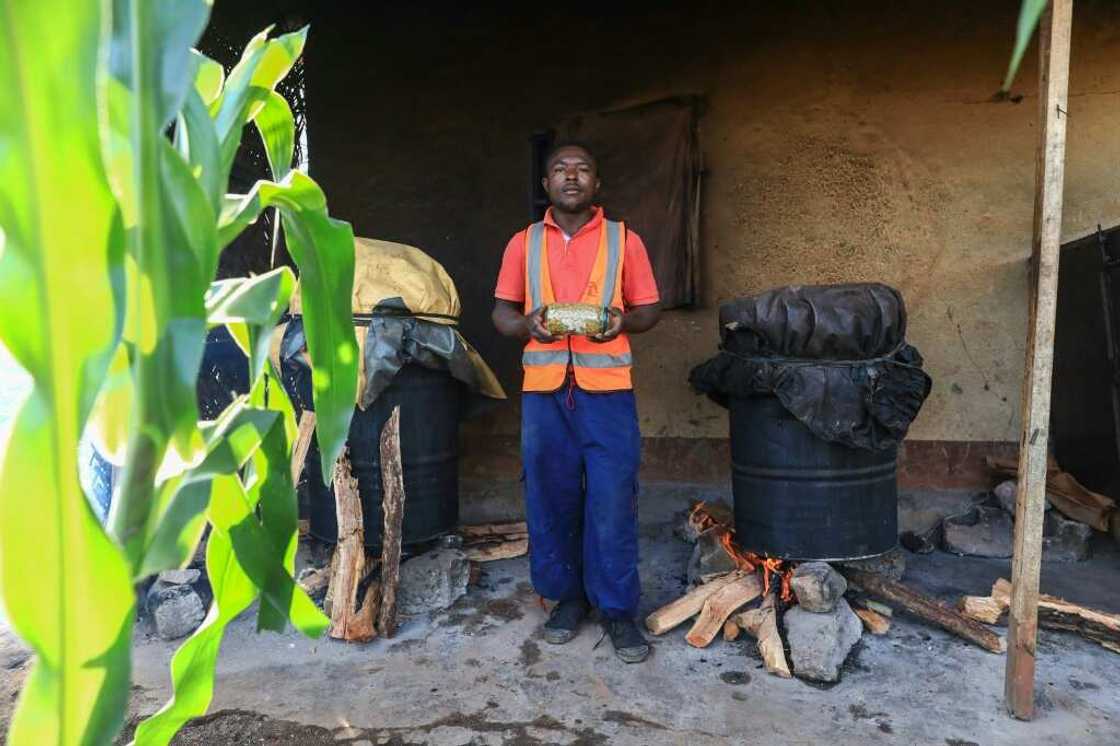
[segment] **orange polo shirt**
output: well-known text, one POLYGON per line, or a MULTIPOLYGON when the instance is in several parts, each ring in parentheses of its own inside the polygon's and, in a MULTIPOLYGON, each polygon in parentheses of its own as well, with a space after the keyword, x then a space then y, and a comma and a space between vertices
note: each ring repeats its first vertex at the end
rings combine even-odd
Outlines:
MULTIPOLYGON (((545 214, 549 268, 556 301, 560 303, 578 303, 581 299, 588 282, 599 248, 599 230, 604 217, 602 208, 595 207, 593 218, 573 236, 567 237, 553 219, 551 207, 545 214)), ((622 293, 626 308, 657 303, 659 299, 659 293, 644 243, 636 233, 627 229, 622 281, 622 293)), ((495 298, 518 303, 525 302, 525 231, 521 230, 511 238, 505 249, 495 292, 495 298)))

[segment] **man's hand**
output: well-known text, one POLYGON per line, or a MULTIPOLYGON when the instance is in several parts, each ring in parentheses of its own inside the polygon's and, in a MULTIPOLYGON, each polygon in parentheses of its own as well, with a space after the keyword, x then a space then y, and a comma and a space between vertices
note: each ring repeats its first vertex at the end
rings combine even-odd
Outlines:
POLYGON ((526 328, 528 335, 538 342, 548 344, 557 341, 557 337, 551 334, 543 324, 544 310, 543 306, 524 317, 526 328))
POLYGON ((557 338, 550 334, 543 323, 543 317, 544 309, 539 309, 528 315, 524 314, 520 304, 497 298, 492 316, 493 323, 501 334, 518 339, 523 342, 533 339, 546 344, 557 341, 557 338))
POLYGON ((623 312, 615 308, 608 308, 609 317, 608 326, 604 333, 588 336, 589 340, 596 343, 603 343, 608 342, 618 337, 623 332, 623 323, 624 319, 623 312))

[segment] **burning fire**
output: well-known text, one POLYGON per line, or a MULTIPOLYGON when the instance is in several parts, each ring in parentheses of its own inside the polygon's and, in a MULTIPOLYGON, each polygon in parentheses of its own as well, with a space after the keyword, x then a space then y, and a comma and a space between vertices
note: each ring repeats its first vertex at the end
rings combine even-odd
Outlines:
POLYGON ((762 576, 764 595, 769 593, 773 575, 780 580, 780 598, 785 604, 794 600, 790 583, 794 566, 778 558, 767 557, 743 550, 733 541, 734 529, 724 522, 716 518, 708 509, 705 501, 696 501, 689 514, 689 522, 698 533, 714 532, 723 548, 739 570, 747 572, 760 572, 762 576))

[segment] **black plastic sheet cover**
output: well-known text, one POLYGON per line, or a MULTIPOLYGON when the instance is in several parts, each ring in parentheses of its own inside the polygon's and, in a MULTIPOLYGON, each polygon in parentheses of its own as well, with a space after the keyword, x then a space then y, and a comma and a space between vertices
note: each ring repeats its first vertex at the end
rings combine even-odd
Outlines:
POLYGON ((874 283, 821 286, 790 286, 727 302, 720 307, 721 352, 692 370, 689 380, 694 389, 726 407, 730 398, 771 395, 819 438, 855 448, 880 451, 897 448, 930 392, 932 381, 922 368, 922 355, 905 340, 906 311, 900 292, 888 286, 874 283))

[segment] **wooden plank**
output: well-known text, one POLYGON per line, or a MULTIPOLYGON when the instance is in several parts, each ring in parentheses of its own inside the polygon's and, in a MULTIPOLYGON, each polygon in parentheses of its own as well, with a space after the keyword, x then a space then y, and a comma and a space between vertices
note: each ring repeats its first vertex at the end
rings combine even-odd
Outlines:
POLYGON ((763 589, 762 582, 757 573, 750 573, 719 589, 706 600, 698 617, 686 637, 686 641, 692 646, 702 648, 708 646, 722 630, 724 624, 735 611, 761 595, 763 589))
POLYGON ((332 572, 328 592, 331 602, 329 636, 338 639, 348 639, 347 634, 353 623, 351 619, 356 613, 358 587, 365 570, 364 527, 357 480, 353 475, 348 450, 335 463, 333 485, 335 494, 338 531, 338 541, 332 561, 332 572))
POLYGON ((290 464, 291 479, 293 485, 298 485, 316 424, 316 416, 314 412, 309 410, 304 410, 301 414, 299 421, 296 439, 293 445, 290 464))
POLYGON ((384 521, 382 541, 381 578, 381 603, 378 621, 378 628, 383 637, 390 638, 395 635, 397 620, 397 609, 396 596, 399 578, 403 513, 405 498, 400 441, 400 407, 396 406, 382 430, 380 441, 380 461, 381 465, 384 521))
POLYGON ((903 585, 881 575, 844 568, 841 572, 850 581, 869 593, 897 606, 918 617, 958 636, 990 652, 1001 653, 1005 650, 1004 640, 985 626, 964 616, 946 605, 922 595, 903 585))
POLYGON ((778 629, 777 620, 777 596, 775 591, 771 591, 764 598, 759 608, 738 614, 733 619, 739 626, 757 639, 757 648, 769 673, 785 678, 791 678, 792 674, 785 656, 784 645, 778 629))
POLYGON ((524 556, 528 551, 528 538, 504 542, 497 544, 490 544, 478 546, 469 546, 463 549, 469 560, 477 562, 487 562, 524 556))
POLYGON ((660 635, 674 628, 700 612, 708 598, 726 585, 742 577, 742 573, 735 571, 714 579, 709 582, 695 588, 683 596, 651 613, 645 620, 646 629, 653 635, 660 635))
POLYGON ((466 541, 477 538, 488 537, 503 537, 528 535, 527 522, 520 522, 513 522, 467 525, 460 526, 458 532, 466 541))
POLYGON ((1012 591, 1008 635, 1008 657, 1005 676, 1005 700, 1010 713, 1018 719, 1031 719, 1034 714, 1035 653, 1037 633, 1037 615, 1048 454, 1049 423, 1063 193, 1068 83, 1072 13, 1072 0, 1052 0, 1043 16, 1039 34, 1040 62, 1040 122, 1036 164, 1036 196, 1031 268, 1026 363, 1022 394, 1018 482, 1012 566, 1012 591))

